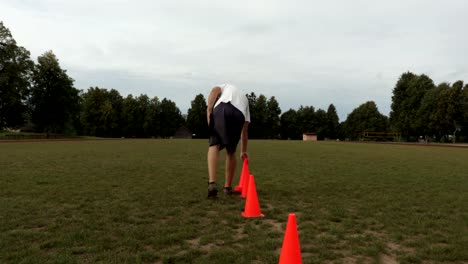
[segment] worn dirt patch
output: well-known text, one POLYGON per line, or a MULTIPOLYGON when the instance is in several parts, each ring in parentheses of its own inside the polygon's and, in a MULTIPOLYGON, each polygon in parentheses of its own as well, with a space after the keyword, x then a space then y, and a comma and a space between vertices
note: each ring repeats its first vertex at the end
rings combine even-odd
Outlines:
POLYGON ((417 251, 413 248, 403 246, 392 242, 388 242, 387 244, 387 248, 391 250, 390 251, 394 253, 397 252, 414 253, 417 251))
POLYGON ((236 241, 241 240, 246 236, 243 234, 244 230, 243 227, 240 227, 236 229, 235 230, 233 237, 236 241))
POLYGON ((397 264, 399 263, 394 256, 387 255, 385 254, 381 254, 379 257, 379 262, 383 264, 397 264))
POLYGON ((270 225, 272 230, 279 233, 283 233, 284 232, 284 228, 282 223, 274 220, 272 219, 264 219, 263 222, 268 225, 270 225))
POLYGON ((200 238, 193 238, 195 239, 187 240, 187 244, 188 243, 190 248, 197 248, 199 244, 200 240, 200 238))

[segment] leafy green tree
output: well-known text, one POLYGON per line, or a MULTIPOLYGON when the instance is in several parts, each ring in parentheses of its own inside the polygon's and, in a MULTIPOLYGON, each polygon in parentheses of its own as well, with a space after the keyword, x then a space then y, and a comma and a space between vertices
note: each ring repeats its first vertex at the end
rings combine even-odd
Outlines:
POLYGON ((262 94, 260 94, 256 101, 254 108, 253 108, 255 112, 254 116, 254 120, 252 122, 252 127, 249 126, 249 136, 251 135, 252 138, 266 138, 268 129, 267 126, 267 118, 268 110, 267 101, 266 97, 262 94))
POLYGON ((468 84, 466 84, 463 88, 461 94, 461 106, 460 108, 462 113, 461 115, 461 119, 460 124, 461 128, 460 135, 462 135, 464 139, 463 141, 467 142, 468 140, 468 84))
POLYGON ((158 97, 155 97, 150 100, 149 105, 148 113, 147 113, 145 121, 145 132, 148 136, 152 137, 156 137, 160 136, 161 126, 160 118, 161 112, 161 102, 160 102, 158 97))
POLYGON ((390 122, 394 130, 401 132, 404 137, 407 137, 409 129, 410 123, 410 119, 406 112, 405 105, 405 101, 408 96, 412 80, 418 77, 410 72, 406 72, 401 75, 395 86, 393 90, 390 118, 390 122))
POLYGON ((113 89, 112 89, 108 92, 107 97, 109 102, 110 102, 112 109, 110 116, 111 116, 106 130, 106 135, 109 137, 121 137, 122 135, 122 116, 123 102, 123 98, 117 90, 113 89))
POLYGON ((438 119, 438 103, 441 96, 441 92, 447 84, 444 83, 428 91, 427 92, 422 99, 420 107, 417 113, 417 118, 418 126, 422 128, 420 131, 422 135, 431 137, 435 136, 439 139, 442 133, 444 124, 441 124, 445 121, 438 119))
POLYGON ((138 123, 137 125, 138 119, 137 117, 138 113, 138 103, 135 97, 131 94, 127 95, 123 100, 122 105, 122 116, 121 114, 122 122, 122 129, 123 135, 127 138, 132 138, 137 137, 138 123))
POLYGON ((0 129, 7 127, 16 128, 24 124, 24 121, 27 110, 26 101, 30 91, 31 78, 34 66, 33 62, 30 58, 30 52, 23 47, 17 45, 8 28, 0 21, 0 129))
POLYGON ((247 97, 249 102, 249 106, 251 107, 255 106, 257 99, 257 97, 255 93, 253 92, 249 93, 251 94, 246 94, 246 98, 247 97))
POLYGON ((246 95, 248 99, 249 103, 249 107, 251 122, 249 126, 249 138, 265 138, 267 131, 265 127, 267 118, 267 110, 268 112, 267 100, 264 95, 257 96, 252 92, 246 95))
POLYGON ((417 117, 417 112, 421 104, 421 100, 427 92, 435 87, 433 80, 423 74, 412 80, 411 87, 409 91, 409 97, 405 101, 405 108, 411 122, 409 128, 409 136, 416 138, 421 135, 421 131, 424 127, 418 126, 417 117))
POLYGON ((387 117, 380 113, 374 101, 368 101, 355 109, 349 114, 344 124, 344 126, 346 137, 352 140, 356 140, 360 138, 363 132, 367 131, 370 132, 387 132, 387 124, 388 122, 387 117))
POLYGON ((339 118, 335 107, 333 104, 330 104, 327 110, 327 129, 325 137, 332 139, 334 139, 338 137, 339 118))
POLYGON ((409 72, 402 74, 393 91, 390 121, 395 130, 401 132, 403 137, 409 140, 417 138, 423 128, 418 126, 417 117, 417 113, 421 103, 421 101, 427 91, 431 90, 435 87, 433 81, 427 76, 423 74, 419 76, 409 72))
POLYGON ((267 138, 275 139, 279 138, 280 132, 280 118, 281 110, 277 101, 273 95, 268 101, 267 104, 266 120, 265 121, 266 134, 264 136, 267 138))
POLYGON ((179 109, 174 102, 165 98, 161 102, 160 123, 161 121, 161 131, 160 135, 165 138, 174 136, 176 130, 185 124, 185 121, 179 109))
POLYGON ((83 132, 87 135, 103 137, 121 137, 121 115, 123 99, 117 90, 112 89, 109 91, 96 87, 91 87, 87 92, 83 94, 82 113, 82 122, 83 132))
POLYGON ((454 133, 457 124, 461 123, 462 119, 462 94, 463 82, 459 81, 455 83, 451 87, 447 84, 443 85, 441 89, 440 95, 437 107, 436 116, 440 124, 441 124, 439 136, 443 137, 447 143, 448 135, 452 135, 454 133))
POLYGON ((33 84, 30 102, 32 113, 32 120, 37 130, 50 133, 73 133, 74 128, 71 126, 74 116, 79 115, 79 90, 73 87, 73 81, 60 66, 58 60, 51 50, 38 57, 38 63, 35 67, 33 77, 33 84))
POLYGON ((463 81, 457 81, 451 86, 447 83, 441 83, 435 88, 429 90, 423 98, 418 113, 418 120, 420 127, 424 128, 422 130, 426 136, 434 136, 436 141, 448 140, 448 136, 453 134, 456 128, 463 123, 463 107, 464 103, 463 94, 463 81))
POLYGON ((79 90, 78 93, 77 102, 78 100, 77 105, 78 111, 73 115, 72 115, 70 123, 72 128, 73 127, 75 131, 74 132, 75 135, 84 135, 83 122, 82 123, 83 109, 84 104, 83 97, 84 99, 84 94, 83 90, 79 90))
POLYGON ((315 116, 315 108, 312 106, 300 106, 298 110, 297 111, 297 127, 299 131, 299 134, 302 136, 303 133, 316 133, 317 127, 315 116))
POLYGON ((143 138, 150 137, 152 133, 151 114, 152 112, 151 107, 151 102, 148 96, 142 93, 139 97, 134 97, 130 94, 123 100, 122 111, 123 133, 125 137, 136 138, 143 138))
POLYGON ((191 107, 188 111, 187 118, 187 126, 190 131, 198 138, 208 138, 208 126, 206 112, 207 108, 207 104, 203 94, 198 94, 195 98, 191 103, 191 107))
POLYGON ((134 117, 134 124, 136 128, 136 136, 139 138, 146 138, 152 136, 148 134, 150 125, 148 122, 148 116, 150 112, 150 101, 149 97, 145 94, 141 94, 140 96, 136 98, 136 104, 137 108, 136 110, 136 114, 134 117))
POLYGON ((337 133, 337 138, 340 140, 346 140, 350 138, 347 138, 346 127, 346 122, 344 121, 342 122, 340 122, 339 126, 338 124, 337 133))
POLYGON ((450 99, 449 98, 450 103, 447 110, 448 114, 449 117, 452 122, 451 132, 453 133, 457 126, 462 124, 463 122, 463 107, 464 103, 463 92, 463 81, 459 80, 452 84, 450 91, 447 95, 450 99))
POLYGON ((261 118, 260 118, 257 109, 256 111, 257 103, 257 97, 255 93, 251 92, 251 93, 246 95, 248 99, 249 105, 250 117, 251 121, 249 125, 249 138, 257 138, 259 133, 258 129, 259 123, 261 118))
POLYGON ((323 140, 326 136, 328 128, 328 125, 327 112, 321 109, 318 109, 315 113, 314 118, 315 120, 317 137, 319 140, 323 140))
POLYGON ((299 130, 297 122, 298 122, 297 112, 293 109, 289 109, 288 111, 284 112, 281 116, 280 121, 281 125, 280 127, 281 139, 300 139, 301 133, 299 130))
POLYGON ((81 108, 82 112, 81 116, 81 120, 83 131, 85 135, 96 136, 102 136, 100 131, 103 130, 100 126, 105 124, 101 121, 103 115, 101 112, 101 106, 105 104, 105 98, 104 94, 106 89, 101 89, 97 87, 90 87, 87 92, 82 94, 82 106, 81 108))

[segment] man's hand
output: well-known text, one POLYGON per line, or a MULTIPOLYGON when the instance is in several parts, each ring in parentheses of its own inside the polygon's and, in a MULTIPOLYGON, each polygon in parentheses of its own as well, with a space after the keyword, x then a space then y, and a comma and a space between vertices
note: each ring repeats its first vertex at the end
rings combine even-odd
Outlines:
POLYGON ((248 155, 247 152, 241 152, 240 155, 241 160, 248 159, 248 155))

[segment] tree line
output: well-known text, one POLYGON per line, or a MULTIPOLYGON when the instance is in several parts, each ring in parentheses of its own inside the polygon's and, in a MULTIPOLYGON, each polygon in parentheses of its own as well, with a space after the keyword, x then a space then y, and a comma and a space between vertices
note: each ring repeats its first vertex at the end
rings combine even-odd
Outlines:
POLYGON ((462 140, 466 141, 468 134, 468 85, 464 85, 463 81, 459 80, 451 84, 444 82, 437 85, 426 75, 417 75, 410 72, 405 72, 399 79, 393 91, 390 119, 390 123, 395 130, 400 131, 405 139, 412 140, 418 137, 424 136, 436 141, 448 141, 450 135, 460 136, 462 140))
MULTIPOLYGON (((58 59, 52 51, 47 51, 37 58, 37 63, 31 60, 29 51, 16 43, 9 30, 0 21, 0 129, 9 128, 30 127, 36 132, 94 136, 103 137, 136 137, 140 138, 157 137, 167 138, 173 136, 180 127, 187 127, 196 138, 208 138, 206 115, 207 102, 203 94, 196 94, 186 115, 182 114, 176 103, 167 98, 149 97, 143 94, 138 96, 128 95, 124 97, 116 90, 97 87, 91 87, 85 91, 74 88, 74 81, 60 65, 58 59)), ((312 106, 302 106, 282 112, 278 102, 274 96, 257 95, 253 92, 247 94, 251 115, 251 123, 248 137, 262 139, 301 139, 304 132, 316 133, 319 139, 361 140, 365 131, 378 132, 400 132, 403 140, 416 141, 422 137, 436 141, 449 141, 452 134, 459 140, 468 140, 468 86, 461 81, 450 84, 445 82, 437 85, 427 76, 406 72, 401 75, 393 90, 391 112, 389 117, 380 113, 374 101, 366 102, 356 108, 340 123, 335 106, 331 103, 326 110, 316 109, 312 106)))

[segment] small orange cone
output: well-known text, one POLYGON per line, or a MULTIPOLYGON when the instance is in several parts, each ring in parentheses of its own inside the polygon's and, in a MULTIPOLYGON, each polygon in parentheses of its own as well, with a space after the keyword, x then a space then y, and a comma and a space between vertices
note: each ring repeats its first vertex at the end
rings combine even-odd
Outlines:
POLYGON ((235 191, 240 192, 242 193, 243 185, 244 187, 245 178, 248 178, 248 174, 249 176, 250 174, 248 166, 248 160, 247 158, 243 160, 243 165, 240 178, 239 180, 239 184, 235 187, 235 191))
POLYGON ((283 242, 282 248, 279 261, 279 264, 302 264, 302 260, 301 256, 299 239, 298 234, 296 220, 296 216, 294 213, 290 213, 288 217, 288 221, 283 242))
POLYGON ((242 212, 242 216, 246 218, 261 217, 265 216, 261 213, 257 194, 255 182, 253 174, 249 176, 248 192, 246 200, 244 212, 242 212))

